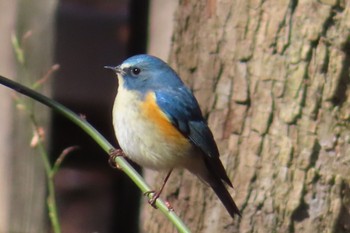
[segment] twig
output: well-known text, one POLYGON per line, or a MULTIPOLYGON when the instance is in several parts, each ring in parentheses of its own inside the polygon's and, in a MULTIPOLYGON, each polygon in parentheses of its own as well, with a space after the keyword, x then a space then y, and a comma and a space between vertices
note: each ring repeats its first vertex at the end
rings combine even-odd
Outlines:
MULTIPOLYGON (((0 83, 12 89, 37 101, 51 108, 71 121, 83 130, 107 153, 115 148, 94 128, 86 121, 82 119, 76 114, 64 106, 53 100, 22 85, 4 77, 0 75, 0 83)), ((152 191, 148 185, 147 185, 143 179, 129 163, 123 158, 119 156, 115 158, 115 161, 130 178, 139 188, 143 193, 152 191)), ((158 209, 175 225, 179 232, 184 233, 189 233, 190 231, 180 218, 176 215, 174 211, 170 211, 165 203, 161 199, 157 199, 156 203, 155 203, 158 209)), ((152 195, 149 196, 152 198, 152 195)))

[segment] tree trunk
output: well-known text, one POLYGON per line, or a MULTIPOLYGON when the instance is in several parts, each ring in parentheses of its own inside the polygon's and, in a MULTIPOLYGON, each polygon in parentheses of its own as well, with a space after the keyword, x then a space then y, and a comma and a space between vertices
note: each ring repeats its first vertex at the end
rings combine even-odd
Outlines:
MULTIPOLYGON (((235 188, 231 193, 242 212, 242 218, 231 219, 223 206, 213 192, 187 171, 178 171, 172 175, 163 197, 169 200, 177 213, 183 218, 193 232, 350 232, 350 79, 349 75, 350 57, 350 1, 325 0, 283 1, 278 0, 262 1, 221 1, 209 0, 205 1, 180 1, 176 14, 170 63, 188 85, 193 89, 217 141, 223 162, 235 188)), ((143 224, 145 232, 177 232, 158 211, 145 206, 143 212, 143 224)), ((160 173, 152 183, 153 188, 159 187, 164 174, 160 173)))

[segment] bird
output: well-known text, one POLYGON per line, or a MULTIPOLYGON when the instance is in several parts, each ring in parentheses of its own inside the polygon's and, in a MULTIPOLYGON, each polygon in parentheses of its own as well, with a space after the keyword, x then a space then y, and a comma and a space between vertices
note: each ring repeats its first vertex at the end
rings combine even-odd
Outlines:
POLYGON ((105 66, 105 68, 113 70, 116 74, 118 79, 118 89, 113 108, 112 115, 114 131, 121 150, 130 159, 142 167, 158 170, 169 171, 160 190, 153 195, 152 205, 160 195, 173 169, 178 168, 186 169, 212 188, 232 218, 236 215, 241 216, 239 209, 230 194, 226 186, 234 188, 219 157, 219 151, 211 131, 203 116, 198 102, 191 91, 184 83, 176 72, 165 62, 159 58, 146 54, 141 54, 130 57, 117 66, 105 66))

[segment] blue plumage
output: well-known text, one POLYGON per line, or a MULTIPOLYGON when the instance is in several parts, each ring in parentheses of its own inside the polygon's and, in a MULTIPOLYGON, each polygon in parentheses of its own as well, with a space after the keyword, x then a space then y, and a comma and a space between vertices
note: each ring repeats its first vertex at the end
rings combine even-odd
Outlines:
POLYGON ((124 81, 124 85, 126 89, 132 90, 136 90, 144 95, 149 91, 161 89, 169 87, 175 88, 180 87, 184 85, 180 78, 177 75, 174 70, 169 67, 166 63, 159 59, 152 56, 146 55, 137 55, 139 56, 134 56, 128 59, 123 62, 124 81), (134 74, 134 69, 140 69, 141 75, 134 74))
POLYGON ((219 159, 219 152, 212 134, 203 117, 197 101, 187 87, 182 86, 178 88, 173 88, 169 87, 155 91, 158 105, 160 107, 182 134, 190 139, 192 143, 196 146, 206 155, 205 160, 214 166, 213 171, 218 173, 217 175, 229 185, 232 186, 232 185, 219 159))
POLYGON ((169 87, 160 89, 155 91, 157 104, 166 114, 175 126, 178 127, 181 132, 185 135, 189 135, 189 130, 188 121, 196 120, 203 121, 201 112, 199 108, 196 100, 190 92, 186 86, 182 86, 175 88, 169 87))
POLYGON ((147 55, 137 55, 126 60, 119 66, 112 68, 118 75, 119 85, 118 92, 114 106, 113 113, 114 128, 120 145, 126 155, 141 165, 153 168, 172 169, 178 167, 182 167, 187 169, 212 187, 232 217, 236 214, 241 215, 223 182, 233 187, 219 158, 219 152, 211 131, 203 118, 202 114, 197 101, 190 90, 183 83, 174 70, 161 60, 155 57, 147 55))

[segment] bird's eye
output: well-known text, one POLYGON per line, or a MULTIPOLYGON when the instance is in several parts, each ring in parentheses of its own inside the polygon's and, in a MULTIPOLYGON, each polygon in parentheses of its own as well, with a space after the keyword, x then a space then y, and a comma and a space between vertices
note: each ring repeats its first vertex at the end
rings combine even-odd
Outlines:
POLYGON ((137 75, 141 72, 140 68, 134 67, 134 69, 133 67, 131 71, 133 75, 137 75))

